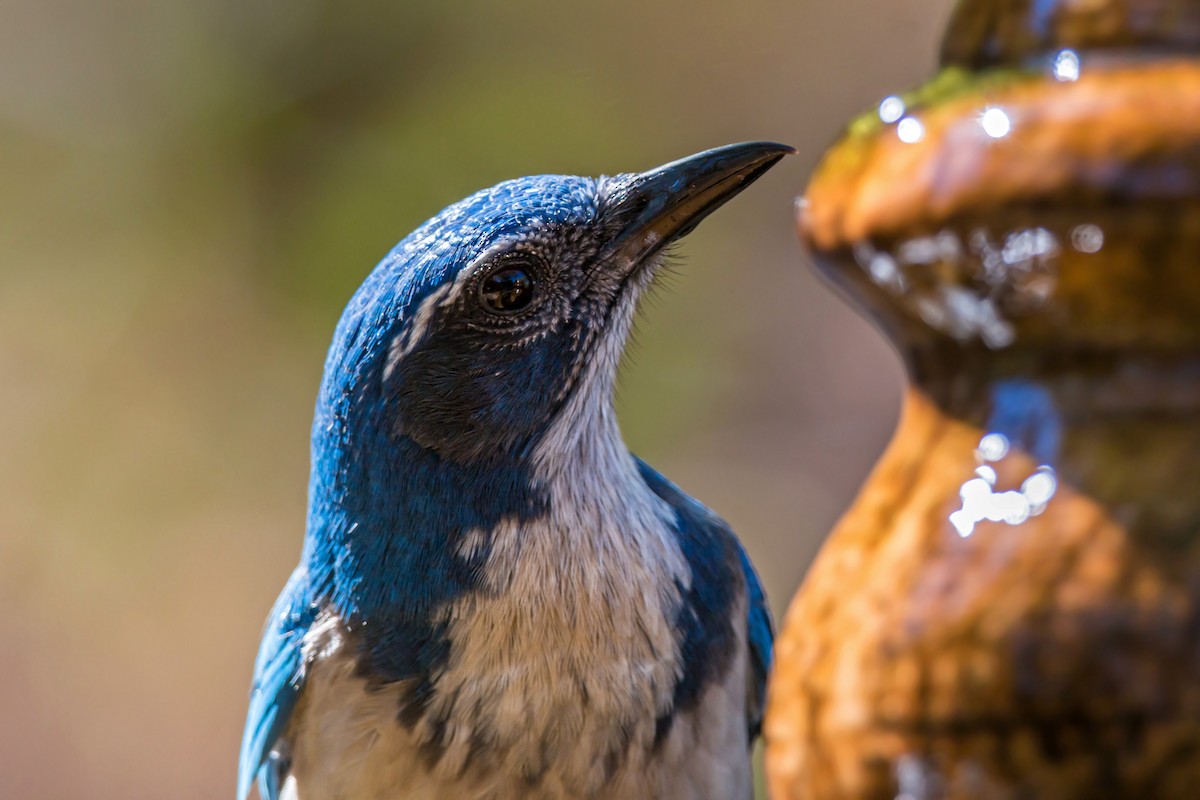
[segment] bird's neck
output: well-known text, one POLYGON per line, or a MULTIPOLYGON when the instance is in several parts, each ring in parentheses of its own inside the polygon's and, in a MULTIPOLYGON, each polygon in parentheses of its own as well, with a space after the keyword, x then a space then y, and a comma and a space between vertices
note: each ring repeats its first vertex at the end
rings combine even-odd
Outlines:
POLYGON ((381 608, 403 609, 406 615, 422 616, 473 587, 478 564, 458 556, 462 539, 494 528, 505 520, 533 519, 545 514, 546 497, 533 483, 527 471, 514 464, 457 465, 403 436, 390 435, 371 425, 362 436, 346 435, 332 446, 320 439, 325 433, 315 430, 307 529, 303 561, 323 597, 341 615, 350 618, 381 608))
POLYGON ((489 561, 491 536, 496 530, 570 528, 575 536, 585 537, 598 527, 590 517, 620 514, 651 498, 621 437, 608 393, 568 403, 528 454, 494 463, 468 464, 454 463, 404 437, 385 433, 378 424, 356 428, 327 424, 315 426, 307 537, 303 559, 315 585, 340 613, 351 617, 381 608, 402 610, 405 615, 426 616, 459 596, 477 590, 483 566, 489 561), (357 438, 347 431, 367 431, 357 438))

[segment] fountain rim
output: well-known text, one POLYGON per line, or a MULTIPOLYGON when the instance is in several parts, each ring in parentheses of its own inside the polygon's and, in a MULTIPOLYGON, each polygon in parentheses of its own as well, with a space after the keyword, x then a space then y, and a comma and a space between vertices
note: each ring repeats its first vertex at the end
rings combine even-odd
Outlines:
POLYGON ((1150 61, 1088 63, 1075 80, 1049 81, 1043 68, 974 75, 952 66, 909 96, 914 100, 899 121, 883 123, 875 111, 860 118, 821 160, 799 206, 800 235, 810 247, 820 251, 836 250, 878 237, 901 236, 910 231, 936 229, 956 218, 1026 203, 1051 202, 1068 195, 1145 200, 1200 197, 1200 172, 1181 181, 1140 181, 1131 188, 1127 165, 1200 152, 1200 59, 1185 57, 1150 61), (1004 115, 1009 130, 999 137, 988 134, 983 117, 994 108, 1004 115), (898 127, 904 119, 915 119, 922 133, 918 141, 902 141, 898 127), (949 83, 967 87, 938 98, 938 87, 949 83))

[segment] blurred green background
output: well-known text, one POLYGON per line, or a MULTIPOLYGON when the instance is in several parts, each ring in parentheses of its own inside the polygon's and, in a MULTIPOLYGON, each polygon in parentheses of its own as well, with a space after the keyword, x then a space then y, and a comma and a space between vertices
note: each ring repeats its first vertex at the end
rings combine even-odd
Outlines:
POLYGON ((372 4, 318 0, 0 0, 0 602, 0 798, 230 798, 252 661, 262 620, 298 555, 303 528, 310 414, 328 338, 347 296, 389 246, 449 202, 501 179, 538 172, 597 174, 644 169, 718 144, 761 137, 787 142, 800 150, 686 240, 683 262, 646 307, 621 384, 620 411, 630 447, 731 521, 758 564, 780 615, 817 547, 882 448, 895 420, 901 372, 885 343, 811 274, 792 231, 792 203, 820 154, 854 113, 928 75, 950 0, 740 2, 657 1, 372 4))

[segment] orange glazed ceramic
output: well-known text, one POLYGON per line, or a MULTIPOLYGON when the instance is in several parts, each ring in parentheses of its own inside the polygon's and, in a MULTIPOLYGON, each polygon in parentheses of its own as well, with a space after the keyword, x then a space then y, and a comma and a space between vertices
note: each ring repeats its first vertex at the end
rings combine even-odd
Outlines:
POLYGON ((1200 0, 966 0, 956 9, 943 48, 943 70, 927 86, 891 98, 855 123, 819 166, 800 209, 800 233, 822 272, 873 317, 902 354, 911 382, 896 438, 818 557, 783 622, 769 697, 766 763, 774 800, 1021 798, 1200 798, 1200 0))

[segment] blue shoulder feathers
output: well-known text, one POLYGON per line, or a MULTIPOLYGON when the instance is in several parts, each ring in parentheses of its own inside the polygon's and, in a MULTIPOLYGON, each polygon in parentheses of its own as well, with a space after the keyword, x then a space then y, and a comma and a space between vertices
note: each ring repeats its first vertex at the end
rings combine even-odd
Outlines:
MULTIPOLYGON (((683 674, 676 688, 674 710, 686 712, 696 707, 709 683, 726 669, 736 649, 747 644, 735 639, 732 612, 738 601, 737 592, 744 592, 748 609, 747 630, 754 695, 747 707, 747 721, 751 741, 758 736, 761 727, 762 703, 770 664, 773 627, 763 590, 742 546, 725 522, 639 459, 637 463, 642 477, 651 490, 675 510, 679 544, 692 574, 677 623, 682 631, 682 650, 683 674)), ((659 740, 670 730, 671 716, 659 721, 659 740)))
POLYGON ((315 618, 316 611, 312 601, 305 569, 301 567, 295 570, 275 604, 268 619, 257 656, 248 714, 240 752, 238 775, 238 799, 245 800, 256 777, 260 778, 260 794, 267 800, 276 800, 278 788, 269 760, 272 748, 286 725, 300 692, 303 682, 302 639, 315 618))

